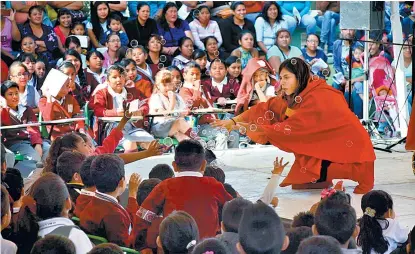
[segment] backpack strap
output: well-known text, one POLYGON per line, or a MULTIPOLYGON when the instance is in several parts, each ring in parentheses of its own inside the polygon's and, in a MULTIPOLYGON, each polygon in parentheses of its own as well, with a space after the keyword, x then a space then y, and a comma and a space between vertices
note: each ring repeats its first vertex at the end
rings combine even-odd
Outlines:
POLYGON ((57 235, 64 236, 68 238, 69 238, 70 233, 73 228, 75 228, 79 229, 79 227, 75 225, 68 225, 66 226, 61 226, 55 229, 49 233, 45 235, 57 235))

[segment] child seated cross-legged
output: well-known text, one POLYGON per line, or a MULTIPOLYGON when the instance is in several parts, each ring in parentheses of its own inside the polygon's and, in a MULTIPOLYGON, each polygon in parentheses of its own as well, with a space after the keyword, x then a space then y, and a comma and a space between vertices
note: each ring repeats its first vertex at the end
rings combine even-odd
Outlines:
POLYGON ((181 96, 174 92, 174 88, 172 84, 172 75, 170 71, 166 70, 160 70, 156 76, 156 81, 157 91, 150 98, 149 104, 150 108, 150 114, 164 114, 167 116, 155 117, 153 121, 153 126, 150 128, 153 135, 159 138, 174 137, 179 141, 188 139, 192 130, 189 124, 185 120, 183 116, 187 113, 187 108, 185 103, 181 96), (171 117, 166 115, 174 111, 183 111, 183 113, 174 113, 171 117), (178 118, 175 114, 179 115, 178 118))
POLYGON ((91 165, 91 175, 94 180, 97 189, 94 197, 80 214, 80 226, 89 234, 97 235, 105 238, 110 242, 115 243, 119 245, 128 247, 130 245, 129 232, 131 224, 130 214, 119 204, 117 198, 124 192, 126 185, 124 163, 118 156, 111 154, 104 155, 98 155, 93 161, 91 165))
POLYGON ((135 241, 135 248, 142 249, 147 247, 143 241, 145 239, 146 231, 151 225, 158 214, 162 212, 164 216, 167 216, 175 210, 182 210, 188 213, 194 218, 198 225, 201 238, 208 237, 214 237, 219 230, 219 225, 218 210, 223 206, 225 202, 233 199, 226 191, 221 183, 212 178, 202 176, 206 165, 204 148, 198 141, 192 140, 183 140, 177 147, 175 153, 175 159, 172 164, 174 169, 177 174, 175 178, 166 179, 156 186, 141 206, 134 219, 133 234, 135 241), (144 237, 136 237, 144 235, 144 237))

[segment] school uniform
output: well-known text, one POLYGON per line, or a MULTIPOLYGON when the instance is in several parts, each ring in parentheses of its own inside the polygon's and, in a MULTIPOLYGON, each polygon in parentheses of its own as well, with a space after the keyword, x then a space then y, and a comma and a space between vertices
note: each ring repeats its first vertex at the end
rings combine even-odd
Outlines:
POLYGON ((212 79, 208 79, 203 82, 202 81, 202 86, 205 92, 205 93, 212 103, 216 103, 218 98, 222 97, 225 98, 235 99, 238 93, 240 86, 239 82, 235 79, 230 79, 226 77, 219 83, 216 82, 212 79))
POLYGON ((11 241, 4 239, 3 238, 1 234, 0 233, 1 250, 0 254, 13 254, 17 253, 17 249, 18 249, 16 244, 11 241))
MULTIPOLYGON (((193 89, 193 85, 185 82, 180 90, 179 94, 183 99, 186 103, 191 109, 196 108, 207 108, 212 107, 212 105, 207 99, 203 91, 204 90, 201 90, 197 91, 193 89), (191 106, 190 107, 188 102, 192 102, 191 106)), ((215 118, 213 115, 209 114, 204 114, 206 115, 201 116, 199 120, 200 125, 213 122, 215 118)))
POLYGON ((190 214, 195 220, 198 226, 201 239, 209 237, 214 237, 219 230, 219 225, 218 210, 221 209, 224 203, 232 199, 232 198, 226 191, 221 183, 210 177, 205 177, 199 172, 179 172, 175 178, 165 180, 156 186, 143 203, 135 216, 132 236, 135 240, 134 247, 139 249, 147 247, 147 245, 140 236, 146 235, 145 231, 151 226, 154 219, 158 218, 160 213, 165 217, 174 211, 181 210, 190 214))
POLYGON ((131 219, 127 211, 118 203, 117 199, 107 194, 96 191, 95 195, 89 203, 81 213, 80 216, 80 226, 86 233, 100 236, 105 238, 110 242, 122 246, 130 247, 129 230, 131 223, 131 219))
POLYGON ((87 88, 87 92, 86 94, 89 100, 91 94, 99 84, 103 84, 106 80, 106 72, 104 68, 102 68, 101 73, 102 74, 98 74, 93 72, 88 68, 87 67, 84 71, 86 83, 88 87, 87 88))
POLYGON ((77 199, 76 200, 75 208, 74 212, 73 212, 75 216, 79 218, 81 213, 90 202, 95 196, 95 192, 88 191, 84 189, 82 189, 77 199))
POLYGON ((144 69, 137 66, 137 68, 138 78, 139 80, 141 75, 141 79, 147 80, 147 81, 151 82, 152 86, 155 82, 153 78, 153 75, 152 70, 148 64, 146 62, 146 68, 144 69))
POLYGON ((153 92, 153 84, 149 81, 145 79, 138 75, 137 79, 134 82, 134 86, 140 93, 144 95, 145 98, 150 98, 153 92))

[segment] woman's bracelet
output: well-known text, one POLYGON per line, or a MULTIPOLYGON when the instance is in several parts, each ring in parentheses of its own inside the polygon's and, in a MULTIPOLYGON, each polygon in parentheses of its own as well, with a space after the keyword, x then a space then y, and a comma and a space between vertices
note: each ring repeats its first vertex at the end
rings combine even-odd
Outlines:
POLYGON ((233 118, 229 119, 232 120, 234 123, 234 125, 238 124, 236 122, 233 118))

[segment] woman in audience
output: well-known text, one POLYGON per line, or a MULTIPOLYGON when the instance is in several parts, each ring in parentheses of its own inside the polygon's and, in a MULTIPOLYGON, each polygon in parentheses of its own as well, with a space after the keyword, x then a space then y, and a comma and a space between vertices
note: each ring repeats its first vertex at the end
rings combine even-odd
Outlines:
POLYGON ((405 243, 408 238, 409 229, 401 225, 395 218, 395 213, 393 209, 393 201, 390 195, 384 191, 380 190, 374 190, 365 194, 362 198, 361 205, 364 215, 359 221, 360 231, 359 235, 357 239, 357 244, 363 249, 363 254, 378 253, 390 253, 395 250, 400 243, 405 243))
POLYGON ((277 33, 277 39, 276 44, 269 49, 267 53, 267 59, 270 64, 275 71, 278 72, 280 64, 284 61, 293 57, 298 57, 303 59, 302 52, 298 47, 290 45, 291 43, 291 35, 289 31, 285 29, 280 29, 277 33))
POLYGON ((174 92, 179 92, 180 88, 182 87, 183 81, 183 76, 181 71, 175 66, 171 66, 173 65, 170 66, 166 69, 171 72, 172 77, 172 81, 174 88, 174 92))
POLYGON ((174 137, 180 142, 181 140, 188 139, 192 129, 183 117, 186 115, 186 104, 180 95, 175 90, 173 85, 171 72, 167 70, 161 70, 156 76, 156 92, 151 97, 149 102, 150 114, 166 114, 162 117, 155 117, 153 127, 152 125, 151 131, 154 136, 159 138, 174 137), (166 115, 173 111, 183 111, 183 113, 179 113, 179 117, 172 115, 166 115))
POLYGON ((92 249, 92 244, 86 234, 76 226, 68 217, 69 211, 72 207, 72 205, 68 190, 63 180, 57 175, 53 173, 46 173, 33 184, 30 196, 32 198, 33 210, 28 206, 21 210, 22 220, 18 221, 18 228, 17 232, 22 240, 18 245, 20 253, 28 253, 34 243, 39 237, 43 237, 65 227, 70 227, 68 238, 75 244, 76 254, 86 253, 92 249))
POLYGON ((306 28, 307 34, 311 33, 315 33, 316 29, 316 21, 314 17, 309 14, 311 2, 307 1, 279 1, 281 11, 288 25, 288 29, 292 35, 297 26, 306 28), (294 7, 298 11, 301 18, 298 20, 294 12, 294 7))
POLYGON ((178 54, 178 45, 180 39, 184 37, 188 37, 194 40, 187 21, 181 20, 178 16, 178 11, 177 7, 175 3, 169 2, 165 6, 159 19, 157 25, 158 30, 158 34, 163 38, 162 42, 163 48, 163 53, 171 56, 174 56, 178 54))
POLYGON ((267 54, 268 50, 275 44, 277 31, 282 28, 287 29, 288 27, 282 16, 283 16, 281 12, 280 7, 277 2, 265 2, 262 12, 255 20, 255 27, 257 43, 260 50, 267 54))
POLYGON ((305 49, 304 47, 302 50, 302 54, 304 58, 305 61, 310 64, 313 73, 323 78, 328 77, 330 73, 330 69, 328 64, 326 68, 321 67, 317 68, 313 67, 313 65, 321 59, 322 60, 327 64, 327 57, 323 50, 318 48, 318 46, 320 43, 320 39, 318 35, 314 34, 308 34, 307 36, 305 49))
POLYGON ((126 73, 126 77, 127 79, 125 87, 128 88, 134 88, 141 92, 146 98, 150 98, 153 92, 153 87, 150 81, 143 79, 139 74, 138 75, 136 62, 131 59, 124 59, 118 64, 120 65, 125 69, 126 73))
POLYGON ((209 36, 205 38, 204 43, 207 55, 207 57, 208 65, 214 59, 218 58, 223 60, 225 57, 225 56, 224 52, 219 50, 218 41, 215 36, 209 36))
POLYGON ((258 50, 254 48, 254 36, 250 31, 246 30, 247 31, 242 31, 239 36, 239 43, 240 47, 234 50, 231 55, 234 56, 238 57, 241 61, 242 69, 244 69, 251 58, 258 58, 259 56, 258 50))
POLYGON ((54 30, 57 36, 61 43, 61 44, 65 43, 66 39, 70 34, 71 27, 72 23, 72 16, 70 10, 65 8, 61 8, 58 12, 58 14, 56 22, 54 28, 54 30))
MULTIPOLYGON (((16 11, 12 9, 8 9, 10 10, 10 15, 8 16, 2 15, 1 20, 1 32, 2 36, 1 45, 1 57, 4 61, 5 60, 7 59, 6 63, 7 61, 8 66, 11 65, 12 61, 14 60, 15 56, 12 51, 12 40, 16 41, 20 41, 21 37, 17 24, 15 20, 15 15, 16 11)), ((3 11, 3 7, 1 8, 3 11)), ((3 5, 3 1, 2 4, 3 5)))
POLYGON ((167 56, 162 54, 163 46, 161 43, 162 38, 158 35, 156 34, 152 34, 149 39, 147 45, 148 52, 148 56, 146 62, 149 65, 152 72, 152 78, 154 79, 158 71, 163 68, 166 67, 170 66, 171 64, 167 56))
POLYGON ((232 2, 231 8, 235 14, 233 16, 228 18, 224 20, 220 24, 220 28, 223 40, 223 47, 225 51, 228 55, 234 50, 239 47, 239 36, 242 30, 249 30, 254 36, 255 47, 256 45, 256 41, 255 34, 256 34, 254 25, 252 22, 245 18, 246 13, 246 9, 244 3, 240 1, 232 2))
POLYGON ((69 61, 74 65, 76 69, 76 73, 75 82, 80 87, 83 89, 86 89, 86 93, 89 94, 90 92, 89 84, 86 83, 85 75, 84 74, 84 70, 80 67, 82 67, 82 60, 80 55, 76 50, 72 49, 66 51, 63 57, 64 61, 69 61))
POLYGON ((21 48, 21 53, 19 54, 24 53, 32 54, 34 55, 36 59, 40 59, 44 62, 49 66, 49 64, 48 59, 46 55, 42 53, 36 53, 36 50, 37 46, 34 39, 31 35, 27 35, 29 36, 24 36, 21 41, 21 45, 20 50, 21 48))
POLYGON ((113 64, 119 60, 117 56, 117 52, 118 50, 121 46, 121 41, 119 35, 116 33, 112 33, 107 36, 105 46, 106 44, 107 50, 104 54, 104 60, 105 58, 103 66, 104 68, 108 68, 113 65, 113 64))
POLYGON ((134 43, 131 43, 132 40, 135 40, 139 43, 136 45, 147 45, 153 34, 157 34, 158 30, 157 29, 157 24, 150 16, 150 8, 149 3, 145 2, 137 2, 136 10, 130 10, 130 12, 136 11, 137 15, 137 18, 132 20, 126 21, 123 25, 128 37, 130 40, 130 46, 134 48, 134 43))
POLYGON ((205 46, 203 42, 207 36, 214 36, 218 41, 218 47, 222 46, 222 38, 220 29, 217 22, 210 19, 210 11, 208 6, 204 5, 200 5, 195 11, 195 18, 189 25, 192 32, 193 37, 195 41, 195 46, 201 50, 205 50, 205 46))
POLYGON ((104 44, 107 40, 107 38, 105 38, 105 34, 108 30, 108 19, 110 12, 110 7, 108 3, 103 1, 95 1, 90 11, 91 15, 91 21, 87 23, 86 27, 88 32, 88 35, 92 42, 92 46, 96 48, 102 48, 104 44))
POLYGON ((14 62, 10 67, 9 72, 10 76, 10 80, 14 82, 18 85, 19 95, 19 105, 26 106, 32 109, 35 113, 39 113, 39 104, 40 96, 38 92, 36 91, 35 87, 26 85, 28 82, 29 72, 26 66, 21 62, 14 62))
MULTIPOLYGON (((49 143, 42 141, 41 135, 38 127, 28 127, 25 129, 18 129, 2 130, 2 139, 5 146, 15 153, 18 152, 30 160, 28 162, 33 162, 30 166, 30 171, 36 168, 36 162, 40 162, 45 159, 49 149, 49 143)), ((1 96, 5 99, 7 107, 1 109, 1 121, 3 126, 26 124, 33 122, 33 123, 37 122, 36 116, 30 107, 26 107, 20 104, 19 103, 19 88, 18 84, 12 81, 6 81, 1 86, 1 96)), ((15 166, 21 171, 25 168, 20 167, 19 162, 15 166)))
POLYGON ((180 54, 173 58, 172 65, 176 66, 181 70, 189 63, 192 61, 192 54, 194 50, 193 42, 191 38, 187 37, 182 37, 179 41, 179 46, 178 48, 180 52, 180 54))
POLYGON ((47 56, 49 63, 53 64, 57 55, 64 51, 63 47, 61 43, 58 39, 52 27, 47 26, 42 23, 44 12, 43 7, 39 6, 32 6, 29 10, 29 19, 23 25, 19 26, 20 33, 22 37, 29 36, 29 35, 33 37, 37 46, 36 52, 43 53, 47 56))
POLYGON ((101 84, 105 83, 106 79, 106 70, 107 69, 103 68, 104 57, 101 52, 94 50, 90 50, 92 51, 89 51, 86 57, 86 61, 88 66, 84 71, 85 78, 86 80, 86 84, 88 84, 90 92, 88 93, 92 93, 99 84, 101 84))

